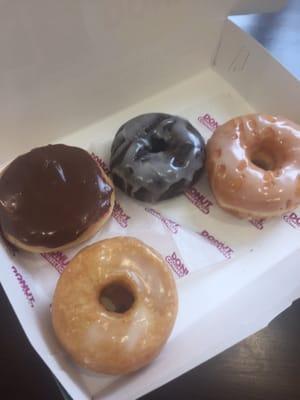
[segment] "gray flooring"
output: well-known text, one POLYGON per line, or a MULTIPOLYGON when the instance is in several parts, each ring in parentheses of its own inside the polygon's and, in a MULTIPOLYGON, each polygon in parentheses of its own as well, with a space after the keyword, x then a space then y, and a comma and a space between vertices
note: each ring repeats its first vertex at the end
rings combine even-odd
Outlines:
POLYGON ((289 0, 286 5, 281 11, 274 13, 267 13, 259 15, 235 16, 230 18, 238 25, 254 37, 272 53, 274 57, 278 59, 285 67, 299 79, 300 79, 300 0, 289 0))

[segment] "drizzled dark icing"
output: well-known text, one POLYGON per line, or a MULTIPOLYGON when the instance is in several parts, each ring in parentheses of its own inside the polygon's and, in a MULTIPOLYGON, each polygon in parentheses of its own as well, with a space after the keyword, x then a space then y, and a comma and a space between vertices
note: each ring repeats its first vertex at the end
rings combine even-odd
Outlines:
POLYGON ((53 248, 58 247, 75 240, 92 224, 98 221, 109 209, 111 202, 112 187, 106 182, 97 164, 85 150, 79 148, 58 144, 37 148, 16 158, 4 171, 0 179, 0 224, 4 233, 10 235, 26 245, 53 248))
POLYGON ((203 168, 205 157, 205 146, 203 138, 197 130, 185 119, 167 114, 157 113, 151 113, 138 116, 130 120, 120 127, 112 143, 110 166, 114 182, 118 187, 132 197, 143 201, 154 202, 173 197, 181 193, 198 179, 203 168))

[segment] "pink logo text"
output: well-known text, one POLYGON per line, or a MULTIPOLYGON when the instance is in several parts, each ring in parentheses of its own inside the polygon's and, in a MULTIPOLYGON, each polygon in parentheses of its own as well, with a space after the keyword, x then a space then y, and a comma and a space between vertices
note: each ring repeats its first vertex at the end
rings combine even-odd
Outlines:
POLYGON ((283 220, 289 224, 291 226, 296 229, 296 228, 300 228, 300 216, 299 216, 294 212, 292 212, 292 213, 284 215, 283 218, 283 220))
MULTIPOLYGON (((125 212, 119 203, 116 200, 112 214, 113 218, 115 219, 122 228, 126 228, 128 225, 128 220, 131 218, 125 212)), ((99 157, 96 154, 92 153, 91 154, 93 158, 104 171, 106 174, 110 174, 110 171, 107 165, 104 161, 104 160, 99 157)))
POLYGON ((261 219, 250 218, 252 219, 249 219, 249 223, 250 223, 256 228, 259 230, 261 230, 265 227, 264 226, 265 219, 261 218, 261 219))
POLYGON ((200 193, 196 188, 192 187, 185 191, 185 195, 191 202, 193 204, 201 211, 205 214, 209 214, 210 210, 210 208, 213 204, 205 195, 200 193))
POLYGON ((92 153, 91 154, 92 158, 94 159, 103 170, 106 174, 110 174, 110 171, 107 165, 104 161, 104 160, 97 156, 96 154, 92 153))
POLYGON ((233 249, 228 246, 224 243, 216 239, 213 235, 209 234, 209 232, 205 230, 203 230, 199 235, 205 238, 208 242, 214 246, 223 254, 225 258, 229 259, 231 258, 233 253, 233 249))
POLYGON ((115 205, 112 214, 113 217, 118 223, 122 228, 126 228, 128 226, 128 222, 131 217, 125 213, 125 212, 121 206, 118 202, 115 202, 115 205))
POLYGON ((34 307, 35 300, 33 294, 32 294, 28 285, 20 272, 19 273, 17 269, 15 266, 11 266, 12 270, 18 281, 21 288, 31 307, 34 307))
POLYGON ((160 220, 166 226, 168 230, 175 234, 178 233, 178 229, 180 226, 179 224, 175 222, 170 219, 164 217, 157 211, 151 208, 145 208, 145 212, 146 211, 160 220))
POLYGON ((69 261, 66 255, 59 251, 55 252, 47 253, 41 253, 41 256, 49 262, 60 274, 62 273, 69 262, 69 261))
POLYGON ((212 131, 213 131, 218 127, 218 123, 214 118, 209 115, 211 114, 206 113, 205 115, 201 116, 198 117, 198 121, 207 128, 212 131))
POLYGON ((177 276, 181 278, 182 277, 188 274, 189 272, 188 268, 187 268, 176 254, 174 251, 171 256, 166 256, 165 259, 177 276))

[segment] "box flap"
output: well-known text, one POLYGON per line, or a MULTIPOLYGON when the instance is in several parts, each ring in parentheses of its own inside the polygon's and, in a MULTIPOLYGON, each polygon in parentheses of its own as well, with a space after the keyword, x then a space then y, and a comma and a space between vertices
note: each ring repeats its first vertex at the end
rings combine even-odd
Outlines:
POLYGON ((282 115, 299 123, 300 85, 299 80, 291 74, 276 60, 272 56, 265 48, 249 35, 229 20, 225 23, 219 48, 214 62, 217 72, 227 80, 253 107, 261 112, 272 113, 282 115))

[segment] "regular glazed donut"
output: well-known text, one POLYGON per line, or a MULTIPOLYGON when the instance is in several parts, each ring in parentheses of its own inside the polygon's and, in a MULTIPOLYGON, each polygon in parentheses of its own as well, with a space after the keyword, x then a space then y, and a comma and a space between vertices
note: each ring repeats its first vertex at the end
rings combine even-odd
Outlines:
POLYGON ((72 259, 58 281, 52 304, 52 320, 55 333, 60 343, 76 363, 95 372, 111 374, 124 374, 137 370, 150 362, 157 356, 170 334, 177 315, 177 294, 174 279, 167 265, 158 253, 135 238, 125 237, 117 237, 112 239, 104 240, 87 247, 81 251, 72 259))
POLYGON ((4 238, 18 248, 33 252, 45 252, 61 250, 79 243, 88 239, 97 232, 110 216, 114 205, 114 192, 112 183, 102 170, 88 153, 82 149, 61 144, 56 144, 33 149, 29 152, 18 157, 5 168, 0 178, 0 223, 4 238))
POLYGON ((219 205, 226 211, 243 218, 264 218, 278 216, 291 210, 298 206, 300 202, 300 127, 287 119, 277 116, 261 114, 252 114, 233 119, 218 127, 208 142, 207 147, 207 170, 211 189, 219 205))
POLYGON ((158 113, 150 113, 133 118, 120 127, 114 139, 111 150, 110 166, 114 183, 122 190, 132 197, 142 201, 153 202, 170 198, 181 193, 198 179, 204 165, 205 155, 205 147, 203 138, 197 130, 186 120, 176 116, 158 113))

